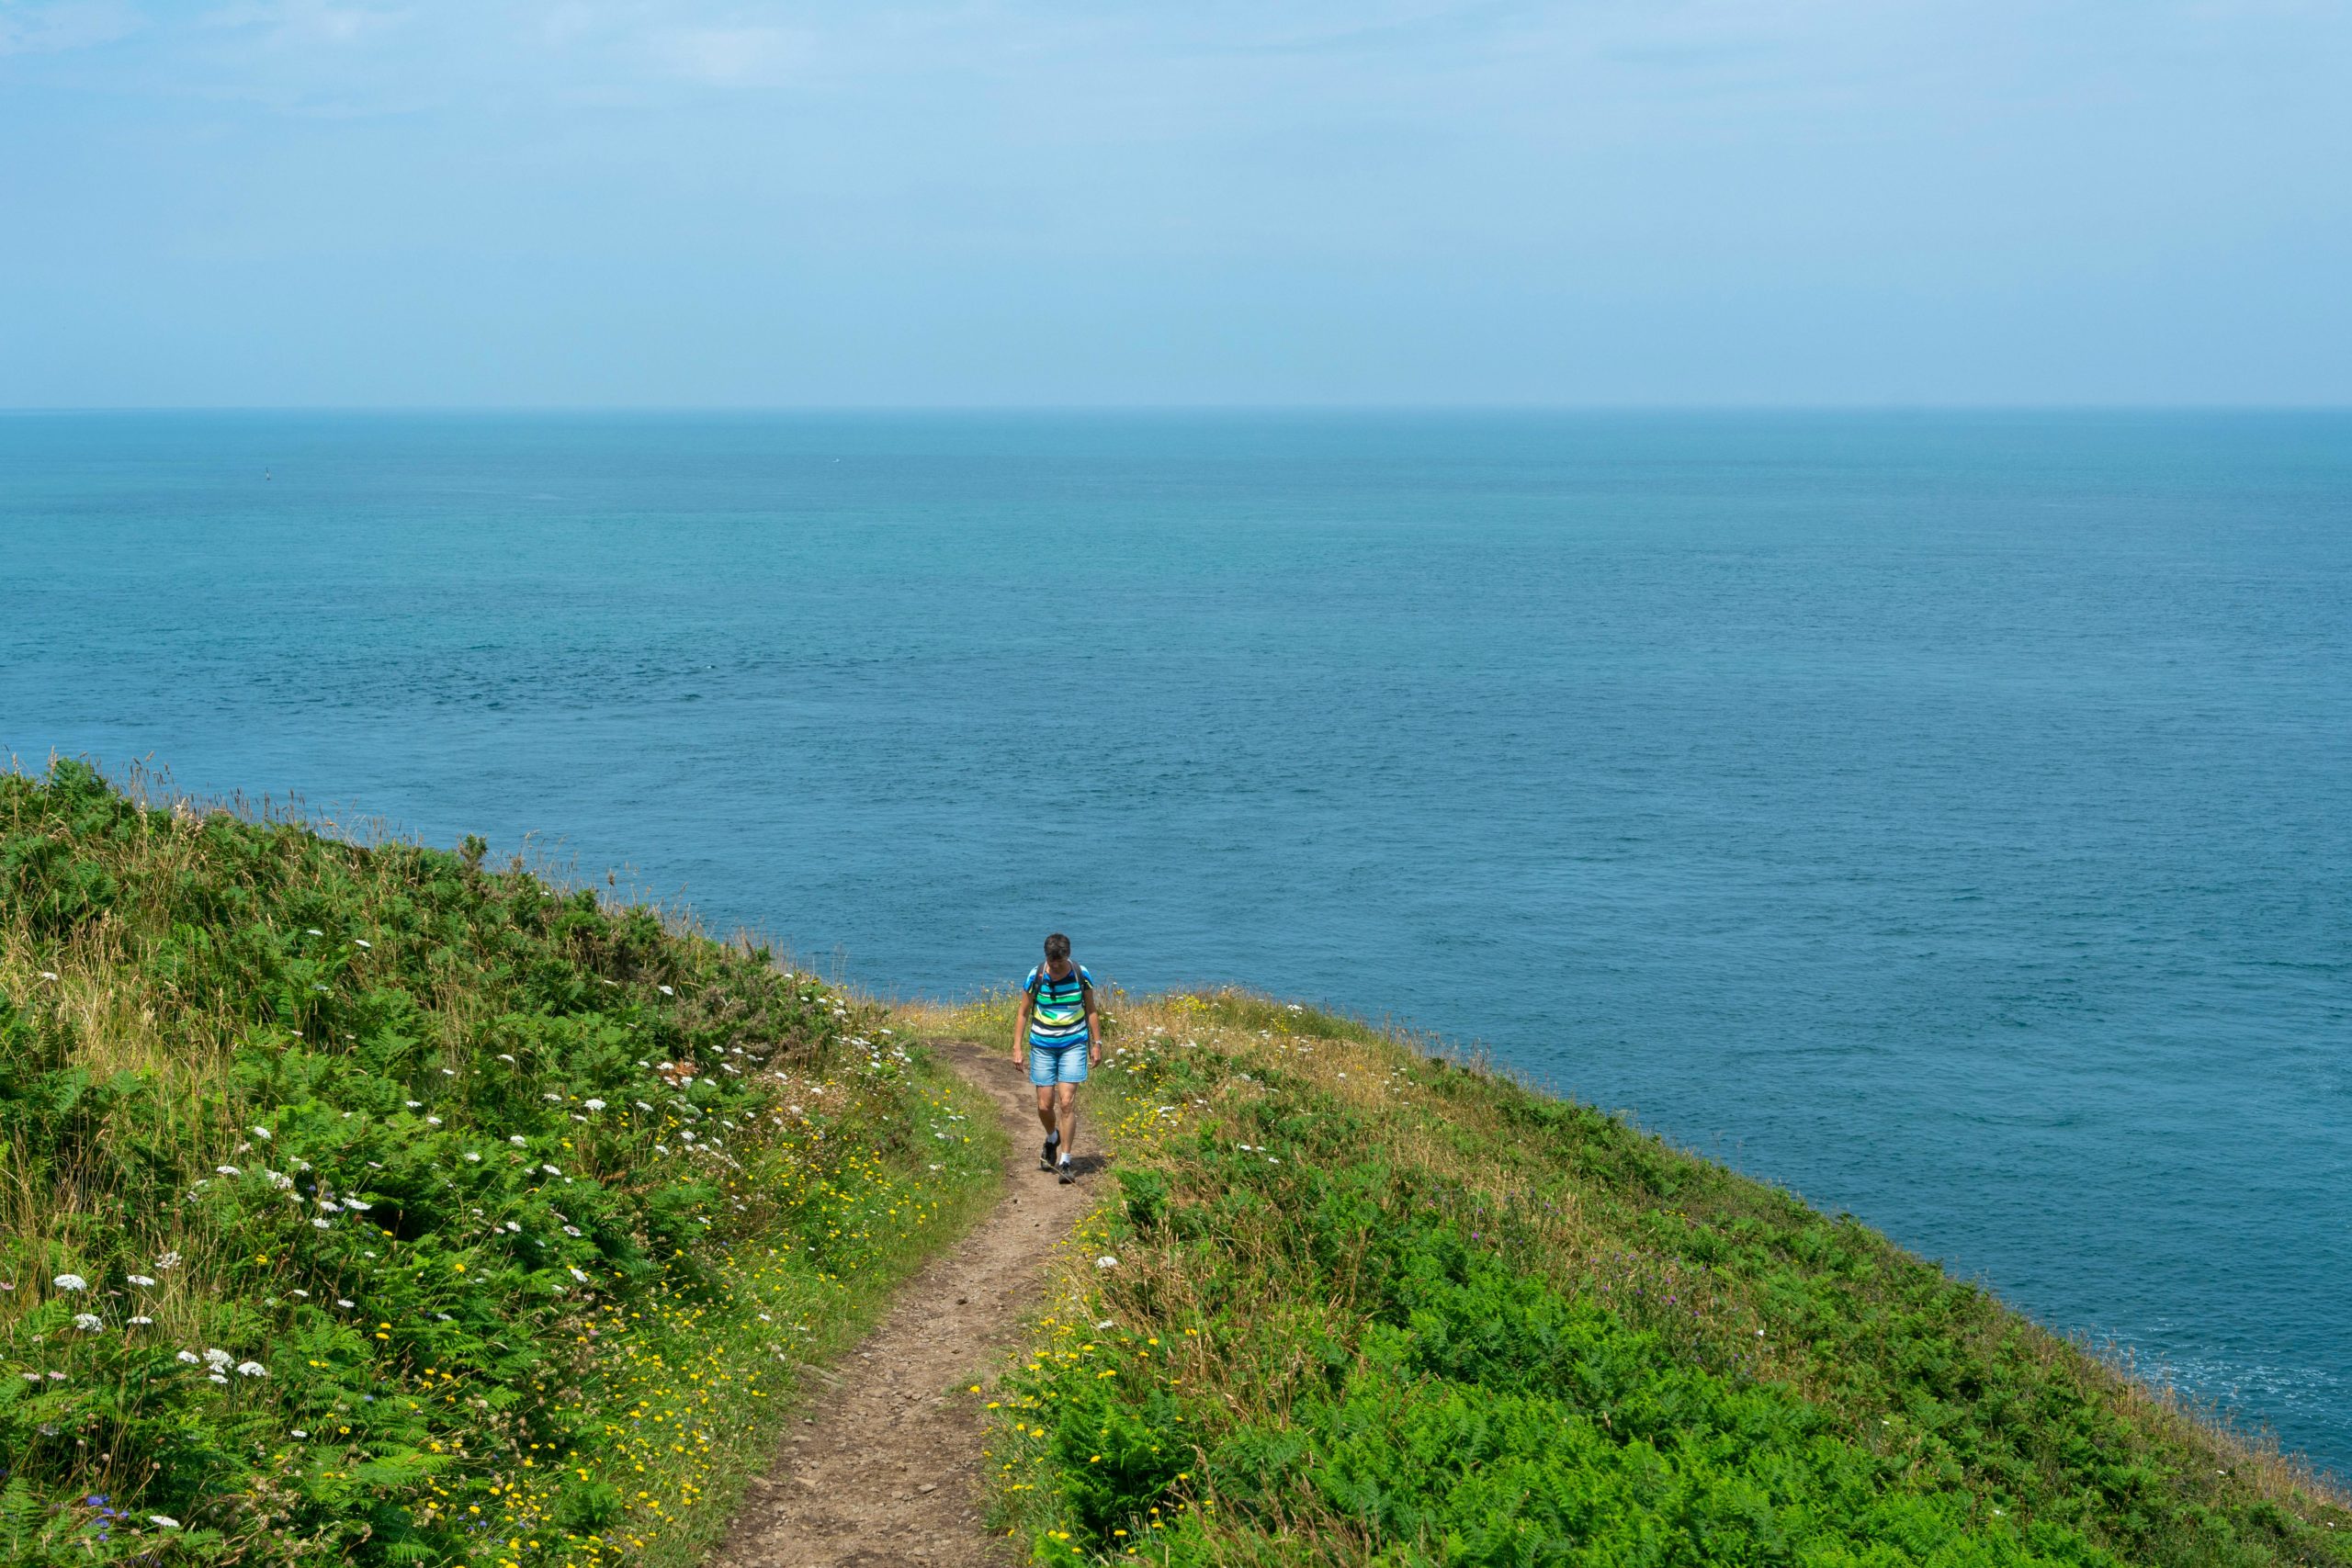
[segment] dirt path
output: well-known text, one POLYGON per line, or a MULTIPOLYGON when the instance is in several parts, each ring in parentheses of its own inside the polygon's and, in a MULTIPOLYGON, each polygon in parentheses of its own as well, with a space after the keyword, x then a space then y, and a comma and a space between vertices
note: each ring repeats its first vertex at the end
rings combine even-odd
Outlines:
POLYGON ((959 1043, 937 1047, 962 1075, 993 1097, 1012 1136, 1005 1197, 963 1240, 910 1280, 876 1331, 831 1370, 812 1372, 812 1401, 793 1425, 767 1475, 752 1483, 729 1537, 711 1560, 712 1568, 834 1568, 912 1563, 939 1568, 980 1568, 1004 1561, 982 1529, 979 1461, 983 1432, 974 1400, 949 1398, 951 1386, 977 1378, 1013 1337, 1048 1251, 1093 1201, 1104 1166, 1089 1123, 1081 1118, 1080 1182, 1066 1188, 1040 1169, 1034 1097, 1024 1076, 1001 1051, 959 1043))

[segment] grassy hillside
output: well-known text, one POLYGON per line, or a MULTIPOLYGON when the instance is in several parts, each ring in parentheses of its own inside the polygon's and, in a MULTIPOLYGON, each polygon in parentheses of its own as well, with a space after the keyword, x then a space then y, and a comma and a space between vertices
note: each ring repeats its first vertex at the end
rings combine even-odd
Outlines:
POLYGON ((722 1521, 744 1472, 765 1459, 798 1362, 841 1340, 879 1292, 946 1236, 993 1180, 1001 1135, 884 1017, 754 952, 670 929, 653 913, 556 889, 523 872, 404 843, 359 849, 289 826, 133 805, 85 768, 61 763, 44 779, 0 775, 0 1562, 578 1564, 685 1562, 722 1521))
MULTIPOLYGON (((2139 1386, 1851 1220, 1831 1217, 1584 1107, 1555 1100, 1340 1020, 1238 996, 1170 998, 1120 1009, 1115 1068, 1097 1077, 1098 1116, 1117 1126, 1120 1192, 1063 1258, 1057 1305, 993 1395, 999 1519, 1042 1562, 1690 1565, 2352 1564, 2352 1514, 2286 1464, 2186 1419, 2139 1386)), ((933 1019, 933 1026, 1010 1035, 1001 1005, 933 1019)))
MULTIPOLYGON (((694 1561, 769 1449, 799 1365, 838 1344, 989 1191, 1001 1134, 894 1019, 748 951, 462 852, 339 843, 295 826, 137 805, 70 763, 40 779, 0 775, 0 1562, 681 1564, 694 1561)), ((1119 1144, 1118 1183, 1057 1265, 1054 1304, 989 1399, 999 1521, 1040 1562, 1326 1564, 2352 1565, 2352 1512, 2287 1462, 2215 1432, 1881 1237, 1626 1127, 1346 1021, 1242 996, 1125 1005, 1091 1115, 1119 1144)), ((1008 1005, 919 1015, 923 1028, 1010 1034, 1008 1005)))

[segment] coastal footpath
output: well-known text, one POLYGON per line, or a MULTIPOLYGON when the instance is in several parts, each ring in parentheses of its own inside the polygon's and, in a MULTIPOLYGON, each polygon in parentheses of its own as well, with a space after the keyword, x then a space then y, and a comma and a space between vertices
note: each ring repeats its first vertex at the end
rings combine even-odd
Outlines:
POLYGON ((888 1010, 684 920, 458 851, 345 841, 300 824, 127 795, 85 765, 61 761, 42 776, 0 775, 0 1560, 13 1563, 752 1564, 828 1560, 806 1503, 828 1498, 835 1528, 905 1530, 907 1561, 1250 1564, 2352 1564, 2347 1499, 2289 1458, 2219 1428, 1865 1228, 1409 1036, 1244 994, 1112 998, 1112 1058, 1088 1093, 1110 1149, 1067 1203, 1024 1187, 1016 1090, 988 1077, 1012 1000, 888 1010))

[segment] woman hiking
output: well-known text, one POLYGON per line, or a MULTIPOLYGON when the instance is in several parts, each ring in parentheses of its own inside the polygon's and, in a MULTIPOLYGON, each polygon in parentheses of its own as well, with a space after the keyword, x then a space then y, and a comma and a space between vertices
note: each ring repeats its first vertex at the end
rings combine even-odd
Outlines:
POLYGON ((1057 1173, 1061 1184, 1072 1183, 1077 1179, 1071 1153, 1074 1145, 1077 1089, 1087 1078, 1090 1066, 1100 1063, 1102 1032, 1092 980, 1087 970, 1070 962, 1070 941, 1058 931, 1045 939, 1045 963, 1028 973, 1017 1011, 1012 1059, 1017 1066, 1025 1058, 1035 1092, 1039 1122, 1046 1134, 1040 1168, 1057 1173))

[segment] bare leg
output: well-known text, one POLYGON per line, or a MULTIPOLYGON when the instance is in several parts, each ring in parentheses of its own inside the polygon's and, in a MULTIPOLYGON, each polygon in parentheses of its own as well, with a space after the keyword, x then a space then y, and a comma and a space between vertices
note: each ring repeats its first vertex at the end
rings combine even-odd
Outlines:
POLYGON ((1056 1086, 1041 1085, 1035 1087, 1037 1112, 1041 1128, 1049 1137, 1057 1132, 1056 1086))
POLYGON ((1076 1100, 1078 1085, 1071 1083, 1061 1083, 1055 1086, 1057 1101, 1057 1117, 1062 1132, 1061 1152, 1064 1157, 1070 1157, 1074 1145, 1077 1119, 1076 1100))

